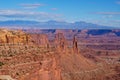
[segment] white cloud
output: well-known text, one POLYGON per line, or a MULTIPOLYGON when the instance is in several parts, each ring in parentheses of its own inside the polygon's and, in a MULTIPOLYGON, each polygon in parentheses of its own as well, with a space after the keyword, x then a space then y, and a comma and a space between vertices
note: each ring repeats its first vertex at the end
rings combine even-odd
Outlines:
POLYGON ((120 12, 96 12, 93 14, 97 14, 106 15, 120 15, 120 12))
POLYGON ((115 2, 118 4, 120 4, 120 1, 115 2))
POLYGON ((111 22, 119 23, 120 25, 120 20, 114 20, 111 22))
POLYGON ((19 10, 0 10, 0 17, 6 17, 4 18, 15 19, 13 18, 18 19, 22 18, 21 19, 23 18, 30 19, 42 20, 46 20, 51 19, 49 20, 53 19, 51 20, 56 19, 60 19, 63 17, 59 14, 53 14, 45 12, 37 12, 29 11, 21 10, 23 11, 19 10))
POLYGON ((51 10, 55 10, 55 11, 59 9, 57 8, 51 8, 51 10))
POLYGON ((35 4, 20 4, 20 6, 23 6, 21 7, 29 9, 33 8, 37 8, 45 5, 46 4, 37 3, 35 4))
POLYGON ((103 15, 102 18, 104 19, 109 18, 113 18, 115 16, 111 15, 103 15))

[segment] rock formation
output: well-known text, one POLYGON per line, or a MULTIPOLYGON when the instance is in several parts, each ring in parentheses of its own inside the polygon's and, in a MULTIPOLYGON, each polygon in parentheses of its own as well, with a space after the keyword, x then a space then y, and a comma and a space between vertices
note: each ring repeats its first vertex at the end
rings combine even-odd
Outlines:
POLYGON ((20 43, 24 44, 28 43, 29 39, 29 36, 25 33, 22 31, 12 30, 8 30, 4 29, 2 30, 1 28, 0 32, 1 36, 0 34, 0 39, 1 43, 17 44, 20 43))
POLYGON ((56 47, 57 51, 62 52, 67 52, 67 42, 63 34, 64 33, 57 33, 55 36, 55 49, 56 47))
POLYGON ((29 38, 30 39, 29 35, 26 35, 26 44, 30 43, 29 42, 29 38))
POLYGON ((57 64, 59 64, 55 61, 58 61, 54 58, 56 57, 51 57, 53 58, 46 60, 48 59, 45 60, 41 63, 42 65, 40 70, 36 71, 36 72, 22 78, 19 80, 29 80, 27 79, 32 80, 62 80, 61 73, 61 68, 60 70, 57 64), (33 76, 34 76, 34 77, 33 78, 33 76))
POLYGON ((9 43, 9 40, 7 34, 5 35, 6 41, 6 43, 9 43))
POLYGON ((49 48, 49 43, 48 36, 46 35, 41 34, 39 37, 40 37, 40 40, 39 40, 41 44, 42 45, 47 48, 49 48))
POLYGON ((73 41, 73 51, 74 53, 78 53, 78 45, 77 38, 78 37, 74 36, 73 41))
POLYGON ((40 45, 42 47, 50 48, 48 47, 50 47, 49 44, 48 36, 45 34, 33 34, 31 35, 31 39, 33 43, 33 44, 40 45))

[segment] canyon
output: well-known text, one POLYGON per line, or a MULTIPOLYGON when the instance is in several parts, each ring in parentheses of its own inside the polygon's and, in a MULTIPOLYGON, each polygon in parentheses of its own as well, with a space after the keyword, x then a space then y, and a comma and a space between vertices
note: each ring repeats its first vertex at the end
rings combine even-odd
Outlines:
POLYGON ((32 30, 30 29, 24 30, 1 29, 0 30, 0 78, 3 79, 5 76, 10 79, 7 80, 60 80, 119 80, 120 78, 120 62, 119 45, 120 39, 119 34, 120 30, 103 30, 104 33, 100 34, 102 30, 49 30, 32 30))

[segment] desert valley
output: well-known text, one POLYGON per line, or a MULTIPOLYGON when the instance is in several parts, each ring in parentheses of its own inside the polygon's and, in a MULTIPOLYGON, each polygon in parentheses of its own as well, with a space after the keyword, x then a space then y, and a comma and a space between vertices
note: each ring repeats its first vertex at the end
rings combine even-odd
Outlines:
POLYGON ((21 30, 17 29, 6 29, 1 28, 0 31, 0 79, 3 80, 120 80, 120 30, 96 29, 89 30, 67 29, 36 29, 38 30, 25 29, 21 30))

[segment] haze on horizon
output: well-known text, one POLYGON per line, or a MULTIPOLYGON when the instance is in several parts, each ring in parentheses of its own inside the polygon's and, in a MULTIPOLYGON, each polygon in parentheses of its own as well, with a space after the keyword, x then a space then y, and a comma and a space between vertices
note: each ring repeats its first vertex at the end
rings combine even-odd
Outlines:
POLYGON ((52 20, 63 21, 69 22, 82 21, 98 24, 108 26, 112 26, 120 28, 120 0, 1 0, 0 3, 0 21, 13 20, 25 20, 40 21, 40 22, 52 20))

